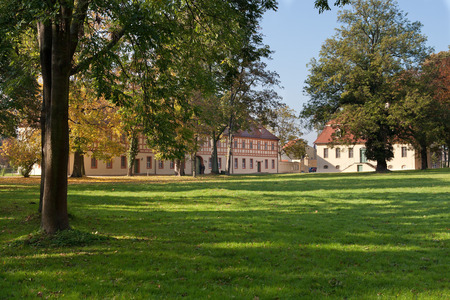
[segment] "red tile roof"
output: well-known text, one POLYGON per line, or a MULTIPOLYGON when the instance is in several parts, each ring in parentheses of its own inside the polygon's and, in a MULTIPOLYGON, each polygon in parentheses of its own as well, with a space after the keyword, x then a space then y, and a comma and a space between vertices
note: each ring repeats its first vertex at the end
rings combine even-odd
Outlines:
MULTIPOLYGON (((329 121, 323 130, 319 135, 315 141, 314 144, 327 144, 333 142, 336 144, 340 144, 338 140, 336 140, 336 138, 334 134, 338 128, 340 126, 336 126, 334 121, 329 121)), ((365 140, 361 139, 357 139, 355 144, 361 144, 365 143, 365 140)), ((353 135, 348 135, 348 136, 345 141, 351 140, 355 141, 355 139, 353 135)))
POLYGON ((332 136, 335 132, 335 129, 331 126, 330 125, 326 125, 324 129, 319 135, 315 141, 314 143, 317 144, 326 144, 332 142, 332 136))

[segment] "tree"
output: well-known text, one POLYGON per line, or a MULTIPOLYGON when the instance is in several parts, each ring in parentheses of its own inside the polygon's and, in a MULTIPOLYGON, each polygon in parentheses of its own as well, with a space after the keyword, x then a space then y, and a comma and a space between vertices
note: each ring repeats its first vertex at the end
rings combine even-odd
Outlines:
POLYGON ((431 80, 427 86, 431 88, 433 100, 433 104, 435 113, 433 117, 439 129, 436 144, 442 146, 443 151, 447 156, 447 167, 450 167, 450 160, 448 160, 448 154, 450 147, 450 92, 449 94, 450 86, 450 51, 444 51, 439 53, 431 55, 424 63, 424 68, 425 72, 431 80))
POLYGON ((121 119, 116 106, 103 98, 97 98, 93 89, 89 87, 88 83, 74 78, 71 80, 72 89, 69 99, 69 127, 70 149, 74 156, 73 169, 71 177, 81 177, 85 175, 84 170, 84 154, 91 150, 93 157, 103 160, 108 160, 115 156, 118 156, 125 152, 124 146, 120 138, 123 130, 121 124, 121 119))
POLYGON ((312 99, 304 106, 301 116, 318 128, 331 119, 337 119, 343 130, 342 138, 352 136, 356 139, 365 139, 366 157, 377 162, 377 172, 387 172, 387 161, 393 157, 392 143, 398 138, 399 126, 391 117, 390 107, 398 100, 400 95, 396 86, 397 77, 405 70, 419 65, 431 50, 425 46, 426 38, 420 34, 421 23, 415 22, 411 23, 399 9, 395 1, 380 0, 352 1, 352 10, 345 10, 339 13, 338 20, 343 24, 334 37, 326 41, 322 47, 318 60, 313 59, 310 64, 310 74, 306 82, 305 91, 312 99))
MULTIPOLYGON (((43 157, 42 162, 43 169, 41 194, 43 199, 41 228, 46 232, 51 233, 69 228, 67 209, 67 165, 69 148, 68 119, 69 77, 78 74, 89 74, 94 79, 98 93, 115 102, 120 103, 123 94, 113 71, 120 67, 120 54, 125 55, 137 50, 142 53, 149 53, 163 60, 176 52, 168 46, 179 38, 185 38, 185 22, 178 22, 187 16, 200 27, 207 27, 209 22, 219 24, 222 31, 210 32, 210 36, 217 40, 232 41, 231 36, 239 38, 241 29, 250 26, 256 28, 259 17, 266 9, 276 9, 276 2, 272 0, 255 0, 251 1, 233 0, 216 2, 191 0, 187 1, 96 1, 82 0, 46 1, 20 1, 6 0, 2 3, 0 14, 2 22, 2 37, 14 37, 30 28, 38 28, 38 33, 40 60, 40 71, 43 83, 43 105, 41 117, 43 157), (131 49, 130 45, 139 45, 131 49)), ((19 44, 21 40, 11 39, 12 43, 19 44)))
POLYGON ((269 130, 276 136, 280 139, 279 155, 281 156, 284 146, 289 142, 293 140, 298 140, 302 135, 300 123, 299 124, 300 119, 297 115, 296 112, 287 105, 282 105, 274 110, 273 110, 270 123, 269 130))
POLYGON ((306 153, 307 142, 303 139, 294 139, 296 140, 292 140, 286 144, 283 148, 283 150, 288 157, 296 159, 301 159, 305 157, 306 153))
POLYGON ((40 162, 41 158, 41 139, 39 130, 28 127, 29 128, 21 128, 18 132, 16 138, 9 138, 5 140, 0 148, 0 155, 7 158, 12 166, 18 169, 22 176, 29 177, 34 165, 40 162))
POLYGON ((227 112, 228 123, 227 121, 228 136, 226 172, 230 174, 232 159, 232 154, 233 136, 238 130, 247 128, 255 125, 255 123, 267 123, 268 117, 267 115, 280 104, 278 94, 273 90, 273 86, 279 86, 278 74, 277 73, 266 70, 266 64, 260 61, 264 57, 268 57, 269 53, 267 48, 262 49, 253 49, 251 54, 244 55, 242 60, 238 58, 237 68, 226 74, 231 77, 225 81, 228 85, 228 88, 222 97, 222 101, 225 101, 228 113, 227 112))
POLYGON ((442 117, 446 115, 448 123, 448 114, 435 96, 438 84, 436 84, 437 70, 431 62, 427 59, 424 64, 417 69, 406 70, 399 78, 398 85, 401 96, 399 100, 393 103, 389 109, 391 116, 399 126, 399 132, 398 137, 412 145, 419 152, 421 159, 421 169, 428 169, 428 154, 432 146, 437 144, 446 123, 441 123, 442 117))
POLYGON ((0 22, 2 38, 0 40, 0 136, 15 136, 19 126, 29 126, 36 127, 39 121, 39 115, 41 103, 38 80, 37 81, 38 73, 36 70, 38 65, 38 54, 35 47, 37 42, 35 39, 36 35, 35 29, 30 29, 17 33, 10 33, 8 38, 3 37, 6 33, 10 16, 6 16, 0 22), (14 45, 13 39, 24 41, 19 45, 14 45))
MULTIPOLYGON (((319 9, 320 14, 321 13, 326 10, 330 10, 330 6, 329 5, 328 0, 315 0, 315 8, 319 9)), ((350 3, 350 0, 336 0, 334 3, 335 6, 343 6, 350 3)))
POLYGON ((450 129, 450 98, 448 94, 450 83, 450 52, 442 52, 430 55, 419 67, 404 71, 399 77, 397 85, 400 97, 389 109, 392 117, 399 126, 399 137, 403 140, 411 144, 419 152, 421 159, 421 169, 428 169, 428 156, 430 152, 444 150, 448 148, 449 138, 448 132, 450 129))

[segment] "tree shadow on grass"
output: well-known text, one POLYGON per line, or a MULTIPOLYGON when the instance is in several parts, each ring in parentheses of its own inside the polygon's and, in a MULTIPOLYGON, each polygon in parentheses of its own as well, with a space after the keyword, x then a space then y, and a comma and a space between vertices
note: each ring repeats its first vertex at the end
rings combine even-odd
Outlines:
POLYGON ((378 183, 360 182, 365 177, 352 175, 334 183, 323 177, 305 182, 297 177, 289 182, 264 180, 258 177, 247 182, 197 183, 193 186, 183 183, 138 185, 124 185, 117 187, 106 184, 98 185, 95 190, 86 192, 82 186, 70 187, 69 210, 73 215, 72 226, 82 232, 98 232, 113 239, 82 246, 77 245, 45 248, 35 251, 24 249, 3 249, 3 271, 0 275, 0 289, 6 298, 34 297, 40 292, 43 297, 59 295, 77 298, 202 298, 321 298, 374 298, 379 296, 412 298, 416 296, 425 297, 445 298, 449 292, 448 266, 449 262, 448 232, 449 198, 443 189, 446 180, 415 179, 411 181, 375 177, 378 183), (429 187, 431 183, 440 188, 436 193, 402 192, 387 188, 408 187, 429 187), (372 190, 359 192, 354 188, 337 189, 344 182, 372 190), (290 194, 285 191, 307 191, 290 194))
POLYGON ((81 286, 78 296, 96 298, 129 295, 136 297, 152 297, 173 298, 185 296, 192 298, 228 298, 232 296, 240 298, 255 298, 343 297, 374 298, 378 293, 391 291, 409 296, 413 289, 418 293, 434 292, 438 296, 440 287, 445 292, 448 279, 444 269, 448 262, 445 248, 421 244, 419 239, 399 240, 407 246, 385 244, 381 237, 355 237, 354 242, 346 240, 345 229, 336 229, 332 223, 315 232, 301 224, 320 223, 327 217, 316 214, 301 214, 278 213, 260 214, 256 211, 240 212, 203 212, 156 212, 150 216, 146 213, 134 213, 127 216, 128 220, 118 220, 114 231, 105 225, 104 230, 118 237, 103 244, 84 247, 49 249, 46 254, 37 256, 32 253, 12 255, 5 263, 1 282, 17 282, 18 286, 5 288, 5 295, 14 296, 22 295, 31 296, 39 290, 46 296, 55 291, 61 291, 67 296, 73 295, 70 287, 81 286), (65 274, 62 282, 59 274, 65 274))

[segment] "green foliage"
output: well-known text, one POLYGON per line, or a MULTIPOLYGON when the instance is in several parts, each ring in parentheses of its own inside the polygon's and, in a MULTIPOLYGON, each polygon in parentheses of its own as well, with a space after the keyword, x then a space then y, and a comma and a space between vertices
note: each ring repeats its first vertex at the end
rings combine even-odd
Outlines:
POLYGON ((119 156, 125 152, 125 148, 120 141, 120 137, 123 132, 120 116, 118 112, 118 107, 102 98, 96 98, 95 93, 89 82, 84 81, 74 77, 71 81, 72 90, 70 94, 69 103, 69 122, 70 132, 69 132, 71 152, 76 152, 84 154, 91 150, 93 156, 98 159, 107 160, 115 156, 119 156))
POLYGON ((430 55, 421 65, 416 68, 408 70, 402 73, 398 80, 398 89, 401 96, 390 108, 390 117, 400 124, 399 129, 399 136, 404 140, 411 144, 421 155, 423 169, 427 168, 427 160, 428 152, 437 148, 442 152, 441 146, 450 143, 448 135, 450 119, 450 98, 447 93, 450 80, 449 61, 450 63, 450 51, 430 55))
POLYGON ((36 50, 36 36, 35 29, 30 29, 22 32, 15 37, 5 33, 5 29, 9 27, 5 25, 0 32, 2 36, 0 40, 0 136, 15 136, 15 131, 18 126, 26 124, 33 126, 38 122, 40 111, 39 87, 37 79, 38 75, 37 67, 38 65, 38 54, 36 50), (22 40, 19 46, 13 44, 17 40, 22 40))
POLYGON ((286 105, 281 105, 272 111, 273 116, 271 118, 271 126, 269 126, 269 130, 280 139, 280 143, 281 147, 282 147, 292 140, 297 139, 302 135, 301 129, 300 120, 295 111, 286 105))
POLYGON ((307 143, 308 142, 303 139, 297 139, 293 140, 284 146, 283 151, 291 158, 296 159, 300 159, 304 158, 307 153, 306 152, 307 143))
POLYGON ((6 157, 9 161, 10 164, 19 170, 22 176, 29 177, 34 165, 41 161, 41 138, 40 131, 32 128, 22 128, 18 132, 17 137, 5 140, 0 148, 0 156, 6 157))
POLYGON ((398 136, 399 124, 389 117, 391 108, 400 98, 397 83, 398 76, 405 70, 419 65, 431 51, 425 45, 426 37, 420 34, 421 23, 410 22, 399 8, 395 1, 375 0, 358 0, 352 2, 352 9, 339 12, 338 19, 343 25, 337 31, 334 37, 327 40, 322 47, 318 60, 313 59, 310 64, 310 74, 306 81, 305 92, 312 98, 304 107, 301 115, 310 122, 311 127, 320 128, 327 122, 334 118, 354 139, 366 139, 367 158, 376 160, 383 170, 387 162, 392 156, 392 143, 398 136))
POLYGON ((0 8, 0 20, 7 21, 0 33, 13 36, 6 48, 20 49, 26 40, 18 37, 31 28, 38 28, 39 52, 35 46, 29 53, 40 53, 40 72, 43 83, 43 106, 41 122, 43 130, 43 168, 45 172, 42 177, 43 204, 42 225, 48 233, 69 227, 66 208, 66 166, 64 162, 68 156, 69 143, 68 116, 69 79, 74 75, 81 76, 93 86, 98 98, 104 98, 124 107, 130 107, 144 133, 161 148, 159 153, 166 153, 173 148, 176 156, 187 147, 178 141, 189 131, 182 127, 192 114, 188 100, 191 92, 199 89, 198 85, 210 77, 203 67, 213 61, 217 66, 227 61, 227 54, 236 50, 250 36, 259 39, 257 33, 259 21, 266 10, 276 8, 276 0, 182 1, 122 1, 112 0, 92 1, 88 0, 45 2, 35 0, 25 1, 4 0, 0 8), (138 99, 139 105, 130 100, 129 89, 139 92, 134 99, 138 99), (202 56, 210 51, 214 54, 202 56))
MULTIPOLYGON (((329 1, 327 0, 315 0, 314 5, 315 3, 315 8, 319 9, 320 14, 326 10, 330 10, 329 1)), ((350 0, 336 0, 334 3, 335 6, 343 6, 350 3, 350 0)))

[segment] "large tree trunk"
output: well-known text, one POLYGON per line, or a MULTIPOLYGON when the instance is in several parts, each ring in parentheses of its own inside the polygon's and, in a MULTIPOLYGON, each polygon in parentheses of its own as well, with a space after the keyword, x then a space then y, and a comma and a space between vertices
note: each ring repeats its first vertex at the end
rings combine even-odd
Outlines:
POLYGON ((233 155, 232 151, 233 135, 232 133, 234 129, 233 127, 234 123, 233 121, 233 117, 230 117, 229 124, 228 129, 229 127, 228 136, 227 155, 226 170, 226 174, 229 175, 231 174, 232 164, 232 159, 233 155))
POLYGON ((192 176, 195 177, 197 176, 196 165, 197 162, 196 153, 195 153, 191 155, 191 166, 192 176))
POLYGON ((227 175, 231 175, 232 173, 232 165, 233 153, 232 149, 233 137, 232 135, 229 135, 228 138, 227 154, 226 169, 226 173, 227 175))
POLYGON ((41 116, 40 120, 41 130, 41 145, 42 149, 41 154, 41 173, 40 198, 38 212, 42 213, 45 179, 45 159, 46 155, 45 148, 46 135, 45 132, 47 115, 49 115, 49 111, 51 94, 51 71, 52 63, 51 65, 52 35, 51 25, 38 23, 38 32, 40 56, 41 70, 43 81, 43 101, 41 109, 41 116))
POLYGON ((137 134, 133 132, 130 137, 129 140, 129 149, 127 154, 128 158, 128 167, 127 176, 133 176, 134 172, 133 171, 134 166, 136 157, 139 151, 139 143, 138 136, 137 134))
POLYGON ((184 161, 182 161, 179 159, 178 158, 175 162, 175 172, 177 176, 184 176, 185 174, 185 166, 184 161))
POLYGON ((421 146, 421 152, 420 150, 421 160, 421 169, 424 170, 428 169, 428 152, 426 147, 421 146))
POLYGON ((85 175, 84 162, 84 157, 83 153, 79 151, 75 151, 74 156, 73 168, 72 172, 71 177, 76 178, 80 178, 84 176, 85 175))
POLYGON ((441 159, 440 166, 443 168, 449 167, 450 163, 450 160, 448 158, 448 153, 446 145, 443 145, 441 148, 441 156, 440 154, 441 159))
POLYGON ((211 173, 214 174, 219 174, 218 161, 218 157, 217 144, 218 138, 216 139, 215 131, 213 131, 212 136, 213 143, 212 147, 213 145, 211 160, 212 158, 212 166, 211 173))
POLYGON ((386 160, 382 159, 378 160, 377 161, 376 172, 381 173, 385 173, 389 171, 387 167, 387 163, 386 160))
MULTIPOLYGON (((66 20, 51 26, 40 26, 40 35, 42 35, 41 53, 45 52, 44 57, 40 59, 45 61, 42 66, 43 70, 50 65, 50 69, 43 73, 43 82, 44 90, 51 91, 44 94, 44 101, 46 117, 43 134, 45 135, 43 146, 44 157, 43 160, 44 170, 43 177, 43 193, 41 226, 44 231, 51 234, 59 230, 69 229, 67 206, 67 175, 69 146, 68 119, 69 77, 71 67, 70 42, 70 22, 66 20), (51 30, 50 40, 48 38, 49 30, 51 30), (47 44, 51 40, 51 46, 47 44)), ((62 9, 61 14, 66 15, 71 13, 62 9)))

